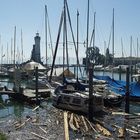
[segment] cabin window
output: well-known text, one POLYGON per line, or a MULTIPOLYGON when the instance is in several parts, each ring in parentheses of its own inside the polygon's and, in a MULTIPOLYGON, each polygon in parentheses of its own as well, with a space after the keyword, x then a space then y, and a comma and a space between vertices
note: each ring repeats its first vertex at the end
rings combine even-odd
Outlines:
POLYGON ((70 97, 66 97, 65 95, 64 99, 67 103, 68 102, 70 101, 70 97))
POLYGON ((82 103, 81 102, 81 100, 79 99, 74 98, 73 101, 73 103, 78 104, 82 103))

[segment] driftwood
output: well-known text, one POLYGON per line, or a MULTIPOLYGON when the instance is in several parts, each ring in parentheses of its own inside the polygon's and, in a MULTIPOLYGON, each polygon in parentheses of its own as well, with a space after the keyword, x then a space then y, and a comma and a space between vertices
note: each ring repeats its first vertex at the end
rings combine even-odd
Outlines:
POLYGON ((96 128, 97 127, 99 131, 103 133, 103 135, 107 136, 111 136, 111 133, 105 128, 99 124, 96 124, 96 128))
POLYGON ((125 129, 123 128, 119 128, 118 131, 119 134, 118 135, 119 138, 124 138, 125 134, 125 129))
POLYGON ((74 121, 77 129, 79 129, 80 128, 77 117, 75 115, 74 117, 74 121))
MULTIPOLYGON (((139 134, 139 132, 135 130, 133 130, 125 127, 122 129, 125 129, 125 130, 135 134, 139 134)), ((117 128, 121 129, 123 128, 121 127, 116 125, 112 125, 117 128)))
POLYGON ((16 130, 20 128, 26 124, 26 122, 27 122, 32 118, 28 118, 27 120, 20 125, 16 127, 16 130))
POLYGON ((64 112, 64 128, 65 136, 65 140, 69 140, 69 135, 68 122, 68 113, 66 112, 64 112))
POLYGON ((121 115, 125 116, 132 115, 124 112, 112 112, 112 115, 121 115))
POLYGON ((87 133, 88 129, 89 130, 85 120, 83 116, 81 116, 81 118, 85 127, 87 133))
POLYGON ((90 121, 86 118, 85 118, 88 123, 92 129, 92 130, 98 134, 97 130, 94 128, 90 121))
POLYGON ((73 112, 70 116, 70 119, 69 124, 72 130, 73 129, 75 131, 79 130, 74 126, 74 119, 73 112))
POLYGON ((45 131, 42 127, 38 127, 46 134, 48 134, 46 130, 45 131))
POLYGON ((48 139, 35 133, 33 132, 30 133, 42 139, 47 140, 48 140, 48 139))
POLYGON ((38 106, 37 106, 33 109, 31 110, 34 111, 38 109, 40 107, 38 106))

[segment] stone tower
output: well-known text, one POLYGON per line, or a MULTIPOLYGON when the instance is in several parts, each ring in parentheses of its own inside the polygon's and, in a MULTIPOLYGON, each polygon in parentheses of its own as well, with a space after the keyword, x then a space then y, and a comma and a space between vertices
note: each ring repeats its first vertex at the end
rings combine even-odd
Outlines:
POLYGON ((40 55, 41 57, 40 52, 40 39, 41 39, 38 32, 37 34, 36 32, 36 36, 34 38, 35 44, 33 46, 32 55, 31 56, 31 60, 35 61, 36 62, 41 63, 41 59, 40 55))

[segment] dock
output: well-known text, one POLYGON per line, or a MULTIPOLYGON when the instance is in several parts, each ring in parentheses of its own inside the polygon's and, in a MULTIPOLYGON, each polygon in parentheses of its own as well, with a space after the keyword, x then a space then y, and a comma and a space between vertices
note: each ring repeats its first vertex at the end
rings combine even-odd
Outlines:
MULTIPOLYGON (((12 90, 4 90, 0 91, 0 95, 7 95, 12 98, 18 101, 27 102, 33 104, 31 103, 36 103, 36 91, 31 89, 23 89, 23 93, 16 92, 12 90)), ((45 98, 50 97, 51 93, 51 90, 49 89, 40 89, 38 90, 39 100, 43 100, 45 98)))

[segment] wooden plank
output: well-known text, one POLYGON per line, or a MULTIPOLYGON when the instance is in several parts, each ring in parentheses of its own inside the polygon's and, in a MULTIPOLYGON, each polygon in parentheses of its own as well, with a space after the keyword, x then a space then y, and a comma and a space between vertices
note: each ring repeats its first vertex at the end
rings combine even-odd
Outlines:
POLYGON ((38 127, 46 134, 48 134, 46 130, 41 127, 38 127))
POLYGON ((96 124, 96 126, 99 130, 100 131, 104 134, 103 135, 107 136, 111 136, 111 133, 105 128, 99 124, 96 124))
POLYGON ((86 132, 89 130, 87 125, 83 116, 81 116, 83 122, 86 129, 86 132))
POLYGON ((112 112, 112 115, 124 115, 122 116, 132 115, 124 112, 112 112))
POLYGON ((74 118, 73 113, 70 115, 70 119, 69 124, 71 128, 75 131, 79 130, 74 126, 74 120, 73 122, 74 118))
POLYGON ((34 111, 38 109, 40 107, 38 106, 37 106, 33 109, 31 110, 34 111))
POLYGON ((47 140, 48 140, 48 139, 35 133, 33 132, 30 133, 42 139, 47 140))
POLYGON ((90 121, 86 118, 85 118, 88 123, 94 132, 95 130, 95 134, 96 132, 98 134, 97 130, 94 128, 90 121))
POLYGON ((69 135, 68 122, 68 113, 66 112, 64 112, 64 130, 65 136, 65 140, 69 140, 69 135))

